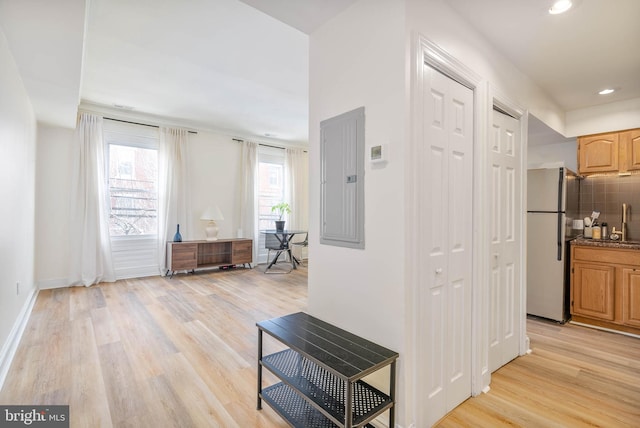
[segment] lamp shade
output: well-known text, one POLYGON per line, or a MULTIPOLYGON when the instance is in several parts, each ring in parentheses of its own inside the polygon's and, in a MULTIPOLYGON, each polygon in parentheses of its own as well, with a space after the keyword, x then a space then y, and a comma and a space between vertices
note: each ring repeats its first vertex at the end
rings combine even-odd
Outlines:
POLYGON ((203 213, 199 219, 209 221, 214 220, 212 221, 220 220, 224 220, 223 214, 222 213, 218 206, 214 206, 216 207, 208 207, 203 213))

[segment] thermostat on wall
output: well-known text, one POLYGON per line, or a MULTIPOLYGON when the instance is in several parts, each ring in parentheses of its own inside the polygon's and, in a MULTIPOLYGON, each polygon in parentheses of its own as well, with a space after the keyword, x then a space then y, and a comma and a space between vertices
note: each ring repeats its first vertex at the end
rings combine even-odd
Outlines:
POLYGON ((378 163, 387 161, 387 150, 386 145, 377 145, 375 146, 371 146, 370 149, 370 161, 373 163, 378 163))

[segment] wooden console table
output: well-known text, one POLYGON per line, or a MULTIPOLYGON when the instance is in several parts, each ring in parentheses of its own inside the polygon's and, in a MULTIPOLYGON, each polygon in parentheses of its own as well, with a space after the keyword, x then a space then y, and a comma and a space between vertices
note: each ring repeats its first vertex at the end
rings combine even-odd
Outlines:
POLYGON ((194 241, 172 242, 167 242, 167 262, 168 266, 166 275, 172 277, 176 271, 184 270, 193 272, 197 269, 243 264, 243 265, 252 263, 253 245, 252 239, 238 238, 236 239, 219 239, 215 241, 194 241))
POLYGON ((396 361, 399 354, 304 313, 297 313, 278 318, 258 322, 258 381, 257 410, 262 409, 262 399, 293 427, 307 428, 316 427, 373 427, 369 422, 385 411, 389 411, 389 427, 394 427, 394 405, 396 361), (389 395, 380 391, 362 380, 366 376, 390 364, 389 395), (286 350, 263 356, 263 331, 288 347, 286 350), (263 366, 282 381, 269 387, 262 388, 262 370, 263 366))

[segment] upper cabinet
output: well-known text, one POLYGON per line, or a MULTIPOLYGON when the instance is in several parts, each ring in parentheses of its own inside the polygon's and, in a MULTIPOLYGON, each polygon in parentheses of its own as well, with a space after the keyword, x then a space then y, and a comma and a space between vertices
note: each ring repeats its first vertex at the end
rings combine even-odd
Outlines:
POLYGON ((634 130, 625 131, 620 133, 620 143, 621 145, 620 160, 625 169, 620 169, 623 171, 640 171, 640 129, 632 129, 634 130))
POLYGON ((619 168, 619 133, 608 133, 595 135, 578 137, 578 168, 580 174, 586 174, 608 172, 617 172, 619 168))
POLYGON ((578 167, 579 173, 585 175, 597 173, 621 173, 640 170, 640 128, 626 131, 584 136, 578 137, 578 167))

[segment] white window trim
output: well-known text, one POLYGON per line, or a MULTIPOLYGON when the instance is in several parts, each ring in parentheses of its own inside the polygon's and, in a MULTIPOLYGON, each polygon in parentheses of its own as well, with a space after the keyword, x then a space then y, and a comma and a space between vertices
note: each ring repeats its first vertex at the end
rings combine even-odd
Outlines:
MULTIPOLYGON (((116 278, 121 279, 157 275, 158 270, 157 243, 159 237, 157 233, 141 235, 111 236, 113 261, 116 278)), ((108 189, 109 149, 111 144, 141 148, 146 149, 159 150, 159 135, 158 128, 148 126, 132 124, 109 120, 104 120, 103 133, 105 152, 105 179, 108 189)))

